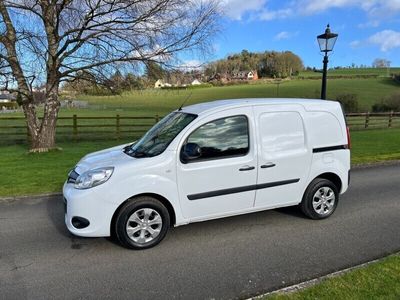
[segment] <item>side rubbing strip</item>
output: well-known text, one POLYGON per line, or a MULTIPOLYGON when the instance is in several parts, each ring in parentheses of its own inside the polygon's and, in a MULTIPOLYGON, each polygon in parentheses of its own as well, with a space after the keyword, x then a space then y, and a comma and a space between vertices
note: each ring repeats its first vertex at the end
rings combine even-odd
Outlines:
POLYGON ((340 145, 336 146, 332 146, 328 147, 316 148, 313 149, 313 153, 328 152, 328 151, 341 150, 348 149, 348 146, 346 145, 340 145))
POLYGON ((190 200, 195 200, 212 197, 225 195, 243 192, 254 190, 267 188, 294 183, 299 182, 300 179, 293 179, 289 180, 281 181, 259 184, 245 186, 233 188, 219 190, 201 193, 189 195, 186 197, 190 200))

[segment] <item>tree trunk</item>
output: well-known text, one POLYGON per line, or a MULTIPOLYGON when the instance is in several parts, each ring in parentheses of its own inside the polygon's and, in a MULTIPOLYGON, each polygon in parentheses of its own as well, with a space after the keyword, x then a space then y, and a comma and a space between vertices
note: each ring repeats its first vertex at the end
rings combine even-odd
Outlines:
POLYGON ((39 126, 38 127, 39 122, 36 116, 34 105, 31 103, 23 106, 29 132, 31 140, 30 143, 30 152, 48 152, 48 151, 56 148, 55 140, 56 132, 56 126, 57 118, 60 106, 60 103, 58 99, 58 89, 54 89, 49 95, 46 100, 44 110, 44 114, 39 126))

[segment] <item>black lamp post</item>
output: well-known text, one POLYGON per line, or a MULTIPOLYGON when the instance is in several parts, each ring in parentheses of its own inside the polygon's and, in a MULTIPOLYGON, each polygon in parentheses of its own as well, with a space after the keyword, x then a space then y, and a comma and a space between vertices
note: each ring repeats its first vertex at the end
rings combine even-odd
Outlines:
POLYGON ((339 34, 331 33, 330 29, 330 25, 328 24, 324 34, 317 36, 317 38, 321 52, 324 52, 323 69, 322 87, 321 90, 321 99, 326 99, 327 74, 328 58, 328 52, 332 51, 337 39, 338 35, 339 34))

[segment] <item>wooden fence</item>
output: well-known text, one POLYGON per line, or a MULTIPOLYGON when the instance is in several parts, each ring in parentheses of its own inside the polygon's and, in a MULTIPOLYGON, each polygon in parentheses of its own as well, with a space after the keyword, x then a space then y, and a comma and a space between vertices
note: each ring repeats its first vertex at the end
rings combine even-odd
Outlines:
MULTIPOLYGON (((112 116, 81 116, 75 115, 68 117, 59 117, 57 124, 57 141, 80 140, 128 139, 139 137, 161 119, 158 115, 150 116, 122 116, 118 115, 112 116)), ((351 113, 346 115, 347 123, 351 130, 359 130, 385 128, 400 128, 400 112, 391 112, 389 113, 351 113)), ((24 117, 16 117, 0 116, 0 144, 11 144, 25 142, 29 137, 24 117)))
MULTIPOLYGON (((87 140, 124 139, 135 138, 139 137, 160 120, 159 115, 149 116, 122 116, 118 115, 112 116, 82 116, 74 115, 70 117, 59 117, 57 123, 57 141, 82 140, 87 140)), ((26 124, 24 117, 6 117, 0 117, 0 144, 7 144, 24 142, 30 139, 26 124)))
POLYGON ((349 127, 353 130, 371 129, 388 128, 400 127, 400 112, 378 113, 372 113, 369 112, 365 113, 352 113, 346 114, 346 119, 349 127))

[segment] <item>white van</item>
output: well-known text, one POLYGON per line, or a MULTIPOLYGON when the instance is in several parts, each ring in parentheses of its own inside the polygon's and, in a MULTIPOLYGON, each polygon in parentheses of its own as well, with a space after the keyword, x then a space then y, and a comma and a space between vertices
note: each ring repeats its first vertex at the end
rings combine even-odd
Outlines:
POLYGON ((179 226, 185 224, 298 204, 306 215, 313 219, 322 219, 331 216, 338 204, 339 195, 346 191, 349 183, 350 161, 350 140, 341 106, 338 102, 319 100, 287 99, 240 99, 218 101, 193 105, 176 110, 165 117, 135 143, 112 148, 86 155, 69 174, 63 190, 65 205, 65 222, 70 232, 79 236, 95 237, 115 235, 121 244, 128 248, 142 249, 154 246, 164 238, 170 226, 179 226))

